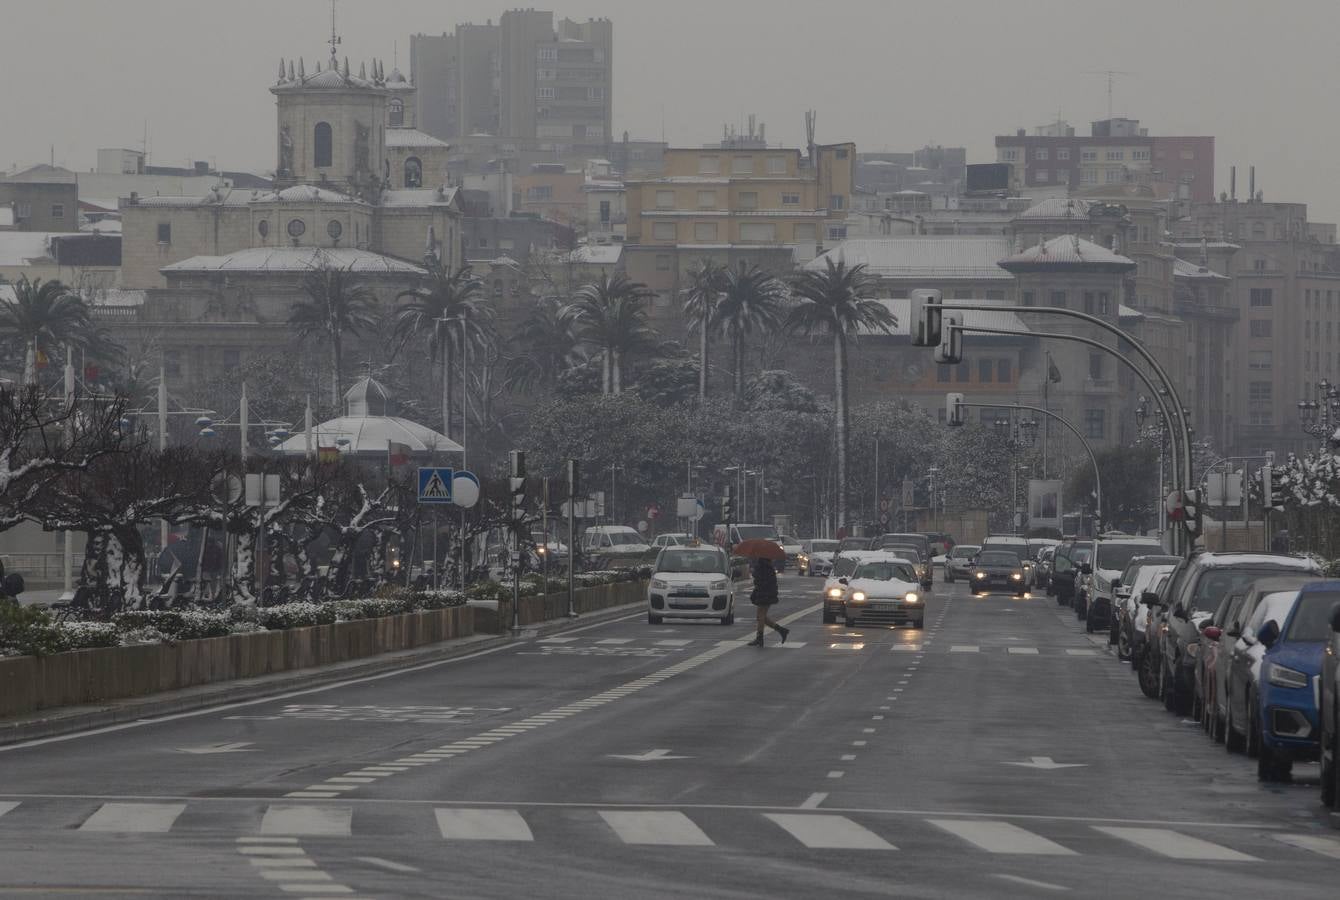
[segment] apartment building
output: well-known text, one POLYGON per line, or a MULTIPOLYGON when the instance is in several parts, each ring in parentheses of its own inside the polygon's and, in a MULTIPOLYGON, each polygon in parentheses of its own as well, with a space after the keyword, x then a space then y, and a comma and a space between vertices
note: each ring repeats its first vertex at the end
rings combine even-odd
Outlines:
POLYGON ((704 255, 727 260, 767 251, 768 256, 803 262, 815 257, 826 243, 845 239, 845 221, 854 188, 854 144, 816 145, 812 159, 795 149, 748 149, 715 147, 666 150, 663 176, 627 182, 627 263, 630 274, 659 290, 674 289, 682 272, 704 255))
POLYGON ((418 88, 417 119, 420 128, 444 141, 474 135, 583 144, 612 142, 613 30, 610 19, 562 20, 555 23, 552 11, 516 9, 504 12, 497 24, 460 24, 451 34, 411 36, 411 79, 418 88))

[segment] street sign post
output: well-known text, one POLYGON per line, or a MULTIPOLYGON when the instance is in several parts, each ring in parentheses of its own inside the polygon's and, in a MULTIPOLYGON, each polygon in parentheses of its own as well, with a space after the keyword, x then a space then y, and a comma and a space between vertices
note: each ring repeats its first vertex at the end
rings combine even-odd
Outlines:
POLYGON ((444 467, 419 467, 418 472, 418 493, 417 498, 419 503, 432 503, 449 504, 453 502, 453 495, 454 473, 453 469, 444 467))

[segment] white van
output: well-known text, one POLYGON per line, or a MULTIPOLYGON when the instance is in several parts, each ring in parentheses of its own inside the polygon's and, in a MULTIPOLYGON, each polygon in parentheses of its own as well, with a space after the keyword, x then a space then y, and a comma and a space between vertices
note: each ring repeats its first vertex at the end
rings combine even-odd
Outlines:
POLYGON ((589 556, 594 555, 609 556, 613 555, 624 556, 632 556, 647 552, 650 548, 643 537, 634 529, 628 526, 602 525, 588 527, 582 535, 581 546, 583 553, 589 556))

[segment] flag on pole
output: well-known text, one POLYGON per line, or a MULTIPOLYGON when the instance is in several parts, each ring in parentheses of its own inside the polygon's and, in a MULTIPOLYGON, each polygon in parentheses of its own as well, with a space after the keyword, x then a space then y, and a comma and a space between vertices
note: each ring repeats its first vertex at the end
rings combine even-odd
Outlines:
POLYGON ((412 449, 409 445, 388 441, 388 462, 391 467, 407 465, 410 461, 412 449))
POLYGON ((1052 383, 1060 383, 1062 380, 1061 372, 1054 362, 1050 352, 1046 354, 1048 367, 1048 381, 1052 383))

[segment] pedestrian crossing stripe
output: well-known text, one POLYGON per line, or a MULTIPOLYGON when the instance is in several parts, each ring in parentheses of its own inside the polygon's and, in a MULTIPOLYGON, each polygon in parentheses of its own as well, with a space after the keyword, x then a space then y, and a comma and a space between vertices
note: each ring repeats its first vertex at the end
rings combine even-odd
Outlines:
MULTIPOLYGON (((855 816, 806 808, 787 811, 728 813, 759 816, 804 849, 895 852, 898 832, 924 837, 927 824, 970 850, 996 855, 1075 856, 1081 853, 1062 842, 1078 836, 1075 823, 1067 822, 1056 840, 1028 828, 998 819, 934 817, 895 822, 877 815, 855 816)), ((308 837, 349 838, 363 833, 383 834, 386 822, 380 817, 367 820, 367 831, 360 830, 356 807, 337 804, 276 803, 265 806, 257 821, 238 837, 239 852, 259 859, 301 855, 297 840, 308 837)), ((700 820, 709 810, 584 809, 579 815, 593 815, 603 822, 611 836, 627 846, 711 847, 739 833, 738 823, 708 827, 700 820)), ((553 837, 568 826, 548 823, 540 811, 538 833, 531 810, 501 807, 448 806, 431 808, 438 835, 445 841, 533 842, 553 837)), ((1105 850, 1121 845, 1164 858, 1186 861, 1259 862, 1257 856, 1176 828, 1095 825, 1082 827, 1117 840, 1098 844, 1105 850)), ((179 829, 182 819, 190 815, 192 802, 115 801, 98 804, 90 813, 82 802, 83 822, 67 821, 51 825, 54 830, 72 827, 81 832, 163 834, 179 829)), ((1340 839, 1322 835, 1273 833, 1283 852, 1296 851, 1309 858, 1340 859, 1340 839)), ((41 808, 46 801, 0 801, 0 836, 18 829, 29 838, 36 832, 25 807, 41 808)), ((1219 833, 1240 834, 1257 850, 1260 836, 1252 829, 1219 833)), ((190 831, 200 833, 200 812, 190 831)))

